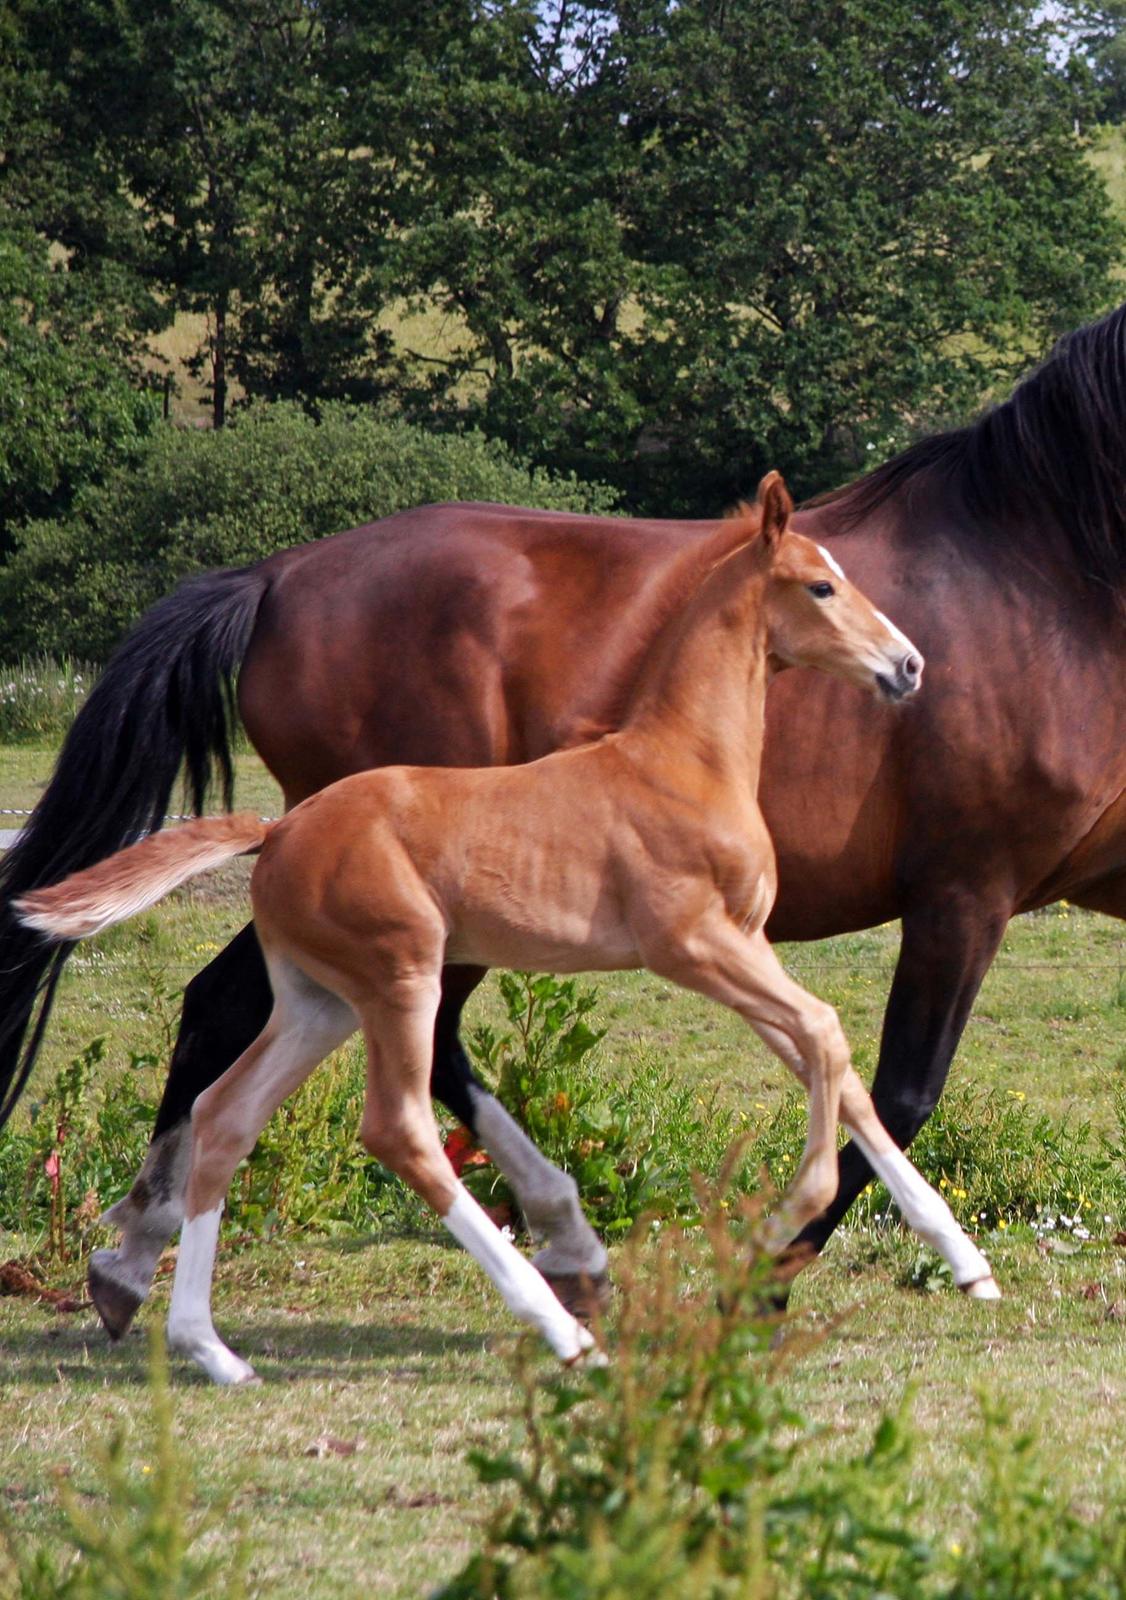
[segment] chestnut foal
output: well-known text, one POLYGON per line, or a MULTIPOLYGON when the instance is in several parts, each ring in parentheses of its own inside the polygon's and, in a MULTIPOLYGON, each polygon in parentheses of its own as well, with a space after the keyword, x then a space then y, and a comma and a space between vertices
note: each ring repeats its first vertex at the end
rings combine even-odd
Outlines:
POLYGON ((780 476, 769 474, 754 505, 716 527, 705 575, 672 613, 652 650, 621 728, 524 766, 482 769, 383 768, 346 778, 311 797, 274 825, 246 815, 201 820, 159 835, 16 903, 24 922, 60 940, 83 937, 141 910, 193 875, 238 854, 260 852, 251 883, 254 918, 271 976, 275 1008, 261 1036, 194 1105, 186 1214, 169 1315, 169 1343, 223 1384, 250 1380, 254 1370, 220 1341, 211 1320, 210 1289, 223 1201, 239 1160, 249 1153, 270 1115, 328 1053, 361 1026, 369 1057, 361 1137, 367 1149, 413 1186, 482 1265, 515 1315, 537 1327, 563 1361, 578 1359, 592 1339, 458 1182, 442 1150, 429 1095, 431 1051, 444 962, 564 971, 645 968, 736 1009, 807 1087, 810 1125, 802 1161, 770 1224, 769 1248, 779 1249, 832 1200, 837 1184, 836 1133, 839 1114, 914 1228, 945 1256, 960 1287, 983 1299, 999 1294, 986 1261, 881 1125, 857 1075, 835 1012, 787 978, 762 932, 777 886, 773 850, 756 799, 768 677, 784 665, 818 666, 895 701, 918 689, 923 665, 911 642, 868 603, 821 548, 787 528, 792 504, 780 476))

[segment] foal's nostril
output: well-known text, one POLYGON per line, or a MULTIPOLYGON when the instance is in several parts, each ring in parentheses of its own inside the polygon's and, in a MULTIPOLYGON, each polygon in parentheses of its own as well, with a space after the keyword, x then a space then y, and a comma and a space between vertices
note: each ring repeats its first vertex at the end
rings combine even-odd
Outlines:
POLYGON ((905 658, 902 664, 902 672, 910 681, 916 681, 920 676, 922 669, 922 662, 919 656, 912 654, 905 658))

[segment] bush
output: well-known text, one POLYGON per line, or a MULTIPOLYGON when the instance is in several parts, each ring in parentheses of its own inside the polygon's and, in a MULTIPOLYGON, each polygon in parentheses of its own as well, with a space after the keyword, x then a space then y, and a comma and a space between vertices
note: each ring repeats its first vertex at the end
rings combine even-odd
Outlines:
POLYGON ((318 423, 292 403, 251 408, 220 432, 160 428, 137 466, 111 473, 103 484, 82 491, 64 520, 31 522, 18 534, 18 549, 0 573, 0 609, 6 624, 0 650, 8 661, 22 653, 44 652, 105 660, 133 618, 191 572, 255 561, 278 550, 431 501, 487 500, 580 511, 611 511, 612 491, 527 468, 501 446, 476 435, 436 435, 374 411, 327 405, 318 423))
MULTIPOLYGON (((596 1230, 609 1241, 621 1236, 641 1217, 692 1217, 696 1211, 693 1174, 716 1171, 735 1132, 734 1117, 715 1108, 702 1109, 694 1090, 665 1071, 642 1065, 626 1076, 610 1078, 600 1070, 593 1053, 605 1030, 591 1028, 587 1020, 597 1004, 597 990, 549 975, 499 973, 498 981, 510 1028, 502 1033, 487 1025, 476 1028, 467 1041, 483 1079, 547 1158, 575 1178, 583 1204, 596 1230)), ((494 1167, 468 1167, 462 1178, 481 1202, 494 1207, 514 1203, 509 1187, 494 1167)))
MULTIPOLYGON (((1116 1136, 1097 1136, 1088 1122, 1067 1117, 1057 1123, 1008 1092, 962 1086, 949 1090, 910 1148, 911 1159, 929 1182, 939 1188, 960 1223, 973 1233, 1028 1223, 1040 1233, 1066 1232, 1078 1240, 1116 1228, 1126 1219, 1126 1096, 1119 1092, 1112 1098, 1118 1129, 1116 1136)), ((751 1178, 765 1168, 776 1188, 784 1188, 796 1169, 807 1129, 805 1097, 790 1095, 765 1125, 755 1130, 747 1154, 746 1174, 751 1178)), ((882 1184, 872 1183, 849 1211, 851 1222, 890 1221, 899 1214, 882 1184)))
POLYGON ((963 1448, 985 1480, 956 1541, 922 1534, 914 1437, 908 1411, 883 1416, 869 1445, 825 1461, 809 1452, 817 1433, 788 1401, 783 1369, 813 1336, 779 1330, 758 1311, 766 1266, 750 1250, 759 1214, 754 1201, 723 1200, 722 1185, 702 1204, 704 1227, 695 1235, 664 1229, 653 1247, 637 1236, 617 1260, 621 1309, 609 1365, 544 1376, 527 1337, 518 1344, 515 1363, 524 1436, 513 1449, 469 1453, 482 1483, 501 1486, 506 1499, 488 1520, 479 1549, 434 1600, 666 1600, 859 1600, 1125 1600, 1126 1528, 1114 1514, 1089 1523, 1061 1499, 1038 1464, 1030 1435, 1015 1435, 1006 1417, 985 1405, 980 1435, 963 1448))

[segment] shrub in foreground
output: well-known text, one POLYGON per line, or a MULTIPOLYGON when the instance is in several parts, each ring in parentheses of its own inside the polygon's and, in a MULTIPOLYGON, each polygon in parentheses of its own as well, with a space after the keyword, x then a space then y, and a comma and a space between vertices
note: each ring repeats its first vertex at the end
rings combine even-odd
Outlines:
POLYGON ((63 1558, 44 1546, 33 1547, 15 1531, 0 1522, 0 1600, 243 1600, 249 1550, 242 1536, 231 1537, 226 1502, 200 1507, 185 1452, 175 1436, 166 1358, 161 1332, 154 1328, 150 1338, 150 1423, 143 1463, 135 1462, 136 1446, 122 1427, 95 1458, 97 1493, 80 1492, 65 1475, 58 1480, 63 1558), (223 1537, 208 1542, 208 1534, 220 1527, 223 1537))
POLYGON ((723 1201, 721 1188, 702 1204, 703 1227, 693 1236, 674 1227, 636 1236, 618 1261, 620 1314, 606 1366, 542 1378, 542 1366, 525 1338, 514 1357, 524 1435, 513 1450, 470 1454, 481 1481, 501 1487, 505 1500, 487 1523, 480 1548, 433 1600, 847 1600, 998 1600, 1122 1600, 1126 1595, 1126 1527, 1114 1516, 1088 1523, 1061 1500, 1037 1465, 1033 1439, 1013 1433, 1004 1417, 985 1407, 980 1438, 965 1447, 984 1477, 959 1538, 928 1539, 921 1531, 921 1479, 913 1470, 914 1436, 907 1412, 885 1415, 866 1449, 826 1461, 810 1452, 815 1432, 788 1402, 784 1368, 810 1344, 807 1336, 759 1313, 764 1266, 751 1249, 759 1211, 755 1201, 723 1201))

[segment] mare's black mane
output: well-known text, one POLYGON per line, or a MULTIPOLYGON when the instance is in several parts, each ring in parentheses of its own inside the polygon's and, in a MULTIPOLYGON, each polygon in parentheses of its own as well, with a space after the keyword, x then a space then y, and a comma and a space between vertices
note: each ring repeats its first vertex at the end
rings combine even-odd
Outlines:
POLYGON ((1126 305, 1060 339, 1046 360, 1021 382, 1011 397, 969 425, 921 440, 867 476, 822 498, 840 509, 847 523, 855 523, 895 497, 938 487, 960 500, 977 535, 989 541, 995 553, 1024 534, 1048 537, 1045 513, 1051 518, 1053 542, 1065 550, 1096 596, 1119 607, 1126 605, 1126 305))

